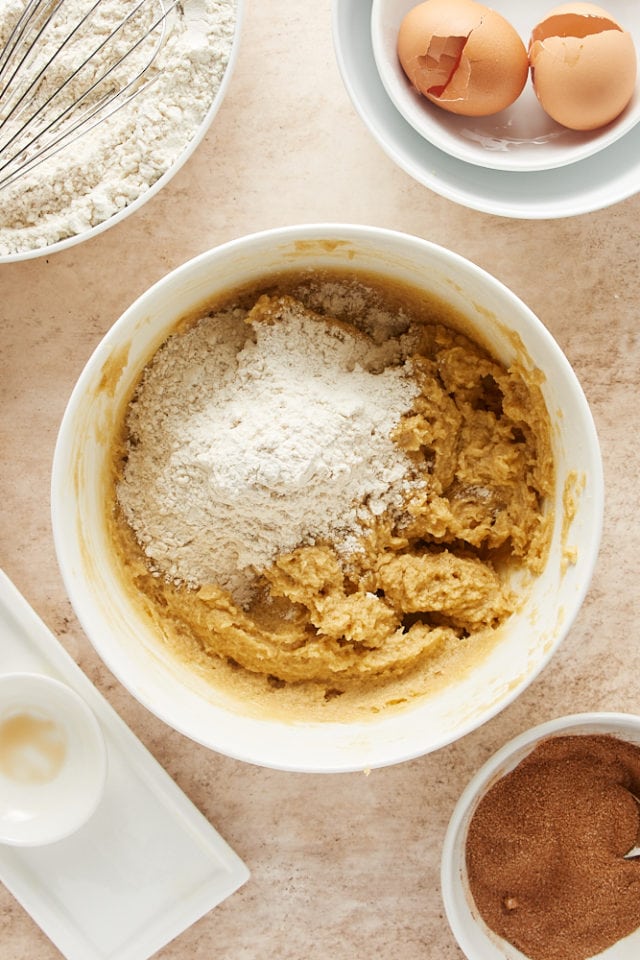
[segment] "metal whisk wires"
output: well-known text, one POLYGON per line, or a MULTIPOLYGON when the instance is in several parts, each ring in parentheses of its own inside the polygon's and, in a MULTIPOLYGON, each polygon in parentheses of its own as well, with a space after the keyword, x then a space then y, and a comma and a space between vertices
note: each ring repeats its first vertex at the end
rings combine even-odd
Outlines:
POLYGON ((154 79, 149 72, 165 40, 167 18, 181 0, 134 0, 129 11, 114 22, 114 13, 123 6, 111 0, 86 0, 84 6, 77 0, 27 0, 24 10, 12 28, 0 53, 0 190, 14 183, 39 164, 89 132, 143 91, 154 79))

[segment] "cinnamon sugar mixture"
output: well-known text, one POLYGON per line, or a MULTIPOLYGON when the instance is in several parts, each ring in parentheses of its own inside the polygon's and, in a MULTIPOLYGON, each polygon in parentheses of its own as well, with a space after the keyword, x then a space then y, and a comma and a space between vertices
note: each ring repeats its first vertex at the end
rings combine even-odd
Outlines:
POLYGON ((640 813, 640 747, 607 735, 571 735, 555 737, 544 741, 513 770, 494 785, 480 801, 469 826, 466 851, 469 886, 477 907, 489 927, 533 960, 585 960, 601 952, 640 927, 640 860, 625 860, 624 855, 639 842, 640 813))

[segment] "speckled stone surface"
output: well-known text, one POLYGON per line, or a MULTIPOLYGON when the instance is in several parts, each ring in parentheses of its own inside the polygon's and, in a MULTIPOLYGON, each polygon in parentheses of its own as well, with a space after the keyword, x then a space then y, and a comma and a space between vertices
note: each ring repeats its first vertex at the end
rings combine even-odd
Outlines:
MULTIPOLYGON (((240 56, 226 99, 207 138, 168 186, 132 217, 85 244, 48 257, 0 267, 0 503, 0 565, 111 704, 250 867, 253 877, 240 891, 160 951, 160 960, 268 960, 347 960, 375 956, 377 960, 463 960, 444 917, 439 888, 439 861, 442 838, 456 799, 471 775, 495 749, 530 725, 581 710, 640 711, 640 707, 638 495, 640 422, 636 405, 640 370, 639 323, 640 196, 594 214, 554 221, 505 220, 459 207, 417 184, 382 153, 355 112, 342 85, 332 49, 330 1, 248 0, 240 56), (419 234, 468 257, 509 285, 540 317, 568 355, 591 404, 601 439, 607 489, 604 534, 595 576, 580 615, 551 664, 513 704, 480 729, 433 755, 369 774, 297 775, 252 767, 209 752, 168 728, 132 699, 96 656, 74 617, 56 566, 49 515, 50 468, 58 425, 75 380, 98 341, 131 301, 167 271, 215 244, 265 227, 323 220, 365 222, 419 234)), ((61 955, 7 891, 0 887, 0 954, 4 960, 55 960, 61 955)))

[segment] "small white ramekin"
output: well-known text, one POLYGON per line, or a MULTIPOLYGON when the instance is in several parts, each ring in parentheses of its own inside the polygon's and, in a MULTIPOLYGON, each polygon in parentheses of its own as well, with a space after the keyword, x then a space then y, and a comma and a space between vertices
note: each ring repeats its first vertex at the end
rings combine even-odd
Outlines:
POLYGON ((0 843, 17 846, 41 846, 58 841, 72 834, 85 824, 95 811, 103 794, 107 772, 107 751, 101 727, 93 712, 81 696, 66 684, 50 676, 33 673, 8 673, 0 676, 0 746, 5 763, 0 763, 0 843), (62 755, 53 763, 44 747, 53 741, 62 755), (52 732, 26 738, 24 724, 52 732), (19 738, 14 735, 10 744, 8 731, 21 721, 24 728, 19 738))

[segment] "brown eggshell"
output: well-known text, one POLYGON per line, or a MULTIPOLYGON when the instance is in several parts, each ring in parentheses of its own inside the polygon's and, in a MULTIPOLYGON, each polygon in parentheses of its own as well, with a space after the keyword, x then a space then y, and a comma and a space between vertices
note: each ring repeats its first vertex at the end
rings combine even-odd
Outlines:
POLYGON ((555 8, 532 32, 529 50, 533 86, 543 109, 556 121, 571 129, 586 131, 596 129, 612 121, 624 110, 634 93, 637 68, 637 59, 633 38, 603 9, 592 4, 576 3, 555 8))
MULTIPOLYGON (((620 27, 620 25, 610 13, 603 8, 595 4, 587 2, 569 2, 555 6, 537 26, 534 30, 540 29, 547 30, 546 26, 553 17, 565 15, 583 17, 587 18, 592 17, 600 18, 607 21, 615 26, 620 27)), ((587 25, 587 29, 591 32, 593 28, 587 25)))
POLYGON ((511 24, 494 11, 472 0, 427 0, 412 9, 403 19, 398 35, 397 47, 399 60, 409 80, 418 91, 434 103, 450 112, 467 116, 484 116, 499 112, 515 101, 522 91, 528 77, 528 59, 524 44, 511 24))

